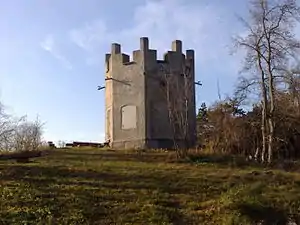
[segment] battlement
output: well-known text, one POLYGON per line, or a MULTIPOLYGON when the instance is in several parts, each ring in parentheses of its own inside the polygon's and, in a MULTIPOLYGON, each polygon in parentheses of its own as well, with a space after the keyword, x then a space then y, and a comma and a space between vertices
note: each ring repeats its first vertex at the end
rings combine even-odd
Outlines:
POLYGON ((174 132, 173 120, 170 120, 170 103, 182 110, 180 115, 185 115, 188 123, 188 128, 189 146, 192 146, 197 137, 194 137, 196 124, 195 93, 194 81, 195 77, 195 69, 194 50, 189 50, 183 51, 183 45, 181 40, 175 40, 170 43, 170 48, 164 55, 162 59, 157 59, 157 50, 150 48, 148 37, 141 37, 139 49, 133 51, 131 56, 122 52, 122 46, 118 43, 111 44, 111 48, 109 53, 105 55, 106 67, 105 80, 106 128, 105 135, 107 140, 112 148, 132 149, 135 148, 174 148, 174 137, 179 146, 187 145, 186 140, 182 137, 174 132), (183 90, 179 85, 184 82, 189 87, 183 90), (181 108, 181 104, 187 106, 181 108))
POLYGON ((120 63, 126 66, 126 65, 130 65, 135 64, 140 62, 144 62, 145 64, 145 60, 148 60, 155 61, 158 63, 168 63, 171 57, 178 57, 179 55, 184 58, 182 59, 194 59, 194 50, 188 49, 184 55, 182 52, 182 41, 180 40, 174 40, 171 44, 171 50, 166 52, 164 56, 163 60, 161 60, 157 59, 157 50, 151 49, 149 47, 149 41, 148 37, 141 37, 140 40, 140 49, 136 50, 134 50, 131 58, 129 55, 122 53, 122 49, 120 44, 118 43, 112 43, 111 48, 111 52, 107 54, 106 55, 105 60, 107 68, 107 72, 109 70, 109 66, 111 62, 112 59, 114 63, 120 63), (131 60, 132 57, 132 62, 131 60))

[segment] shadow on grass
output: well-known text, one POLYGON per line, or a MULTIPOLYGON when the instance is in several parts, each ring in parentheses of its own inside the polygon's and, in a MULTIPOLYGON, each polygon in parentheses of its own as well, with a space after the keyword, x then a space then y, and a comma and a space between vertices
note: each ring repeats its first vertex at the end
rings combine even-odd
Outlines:
POLYGON ((298 206, 294 207, 289 204, 290 202, 285 200, 282 202, 283 198, 278 198, 271 193, 267 183, 262 181, 257 181, 252 183, 247 186, 242 185, 232 189, 222 195, 221 199, 220 204, 224 211, 227 212, 227 215, 231 213, 234 216, 228 217, 231 224, 250 224, 273 225, 286 225, 292 219, 297 220, 293 215, 292 210, 294 213, 298 211, 298 206))
MULTIPOLYGON (((13 192, 2 198, 0 203, 1 209, 29 207, 36 207, 30 211, 19 215, 4 212, 0 212, 0 218, 12 218, 26 214, 29 221, 38 221, 40 217, 45 217, 49 211, 54 219, 53 224, 161 224, 200 224, 191 222, 185 214, 187 205, 193 202, 193 204, 218 199, 222 193, 226 193, 228 189, 250 184, 255 180, 262 179, 264 183, 273 182, 280 185, 290 182, 288 177, 277 177, 275 173, 271 176, 267 174, 236 174, 236 178, 231 174, 222 174, 222 170, 214 169, 207 174, 205 168, 201 169, 195 168, 198 172, 192 176, 192 170, 183 172, 176 169, 168 170, 161 169, 157 170, 152 170, 147 167, 140 168, 140 164, 135 164, 130 167, 126 164, 119 164, 124 168, 120 170, 114 170, 108 167, 96 167, 98 171, 86 168, 82 166, 78 168, 72 168, 71 162, 66 160, 72 157, 79 160, 88 160, 92 159, 113 161, 126 161, 126 157, 131 157, 131 160, 141 161, 134 153, 130 154, 119 152, 115 153, 109 152, 55 152, 48 160, 47 165, 52 165, 51 157, 62 162, 68 162, 70 168, 63 166, 45 166, 41 163, 22 165, 23 164, 0 165, 0 181, 14 186, 6 186, 13 192), (36 215, 29 214, 43 207, 49 210, 36 215)), ((263 220, 267 224, 280 224, 287 219, 285 214, 288 210, 286 206, 277 205, 273 207, 273 203, 279 202, 275 199, 254 202, 244 196, 261 196, 260 192, 265 191, 264 187, 256 189, 253 193, 248 191, 248 185, 246 191, 240 195, 229 195, 230 200, 236 200, 232 206, 251 221, 255 222, 263 220)), ((219 161, 215 159, 214 163, 226 166, 229 160, 219 161)), ((295 182, 290 187, 298 186, 295 182)), ((142 157, 148 157, 147 153, 142 157)), ((9 224, 13 224, 11 219, 9 224)))
POLYGON ((163 193, 174 194, 182 194, 200 191, 195 189, 197 187, 201 189, 210 191, 207 196, 216 194, 223 190, 225 191, 228 187, 219 187, 224 181, 218 177, 214 178, 202 177, 184 177, 179 173, 175 171, 158 171, 154 172, 148 171, 125 171, 118 173, 111 171, 96 171, 89 169, 84 171, 82 168, 76 169, 69 169, 65 167, 45 167, 34 164, 35 165, 20 165, 16 164, 5 168, 5 172, 1 176, 1 180, 20 180, 40 187, 41 186, 53 183, 64 185, 87 185, 93 187, 103 187, 111 189, 118 189, 149 190, 153 191, 158 190, 163 193))
POLYGON ((240 215, 246 216, 249 220, 255 224, 270 225, 285 225, 288 223, 289 219, 288 215, 284 211, 273 207, 260 205, 261 204, 249 203, 244 203, 242 204, 238 204, 237 207, 238 211, 242 214, 240 215))
POLYGON ((190 162, 198 164, 216 164, 223 167, 239 168, 243 169, 244 168, 250 168, 248 167, 260 169, 266 168, 269 169, 277 169, 282 170, 288 172, 300 172, 300 161, 283 160, 279 160, 275 161, 271 164, 269 164, 265 163, 265 164, 253 161, 245 160, 247 159, 243 156, 237 155, 233 155, 211 154, 199 154, 195 155, 191 154, 188 158, 190 162))
POLYGON ((106 150, 92 150, 94 151, 86 150, 69 150, 67 151, 57 151, 54 153, 55 155, 66 159, 67 161, 68 159, 75 160, 79 160, 83 158, 90 160, 97 160, 102 159, 100 160, 115 161, 137 162, 147 162, 151 163, 156 162, 165 162, 167 161, 170 154, 166 153, 144 152, 139 153, 137 152, 129 152, 113 150, 110 151, 106 150))
MULTIPOLYGON (((19 182, 24 184, 28 184, 32 190, 37 190, 38 194, 34 195, 40 199, 44 199, 45 203, 52 205, 51 211, 55 217, 63 217, 62 211, 67 210, 75 210, 80 211, 83 218, 103 224, 114 223, 119 216, 124 217, 121 222, 134 222, 135 220, 133 215, 141 213, 142 203, 147 204, 151 203, 151 208, 144 213, 146 218, 152 218, 153 222, 159 223, 160 220, 174 224, 186 224, 187 220, 184 215, 180 212, 180 203, 174 198, 168 197, 172 193, 186 193, 188 190, 181 186, 171 185, 171 180, 157 176, 117 174, 105 172, 101 172, 77 170, 71 170, 61 167, 46 167, 31 165, 13 165, 1 170, 1 181, 19 182), (102 221, 105 217, 108 222, 102 221), (54 199, 62 199, 59 201, 54 201, 54 199), (140 201, 136 206, 135 204, 140 201)), ((27 201, 29 205, 34 203, 27 201)))

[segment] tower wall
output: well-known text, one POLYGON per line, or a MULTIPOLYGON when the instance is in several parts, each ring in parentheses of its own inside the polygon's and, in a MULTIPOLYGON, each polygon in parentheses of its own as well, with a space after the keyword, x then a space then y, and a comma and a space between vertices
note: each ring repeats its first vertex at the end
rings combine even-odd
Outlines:
MULTIPOLYGON (((195 88, 194 81, 195 77, 194 62, 194 50, 187 50, 185 55, 182 52, 182 42, 176 39, 172 44, 171 50, 164 54, 164 60, 153 60, 154 56, 151 56, 151 60, 147 60, 145 65, 146 83, 146 91, 147 137, 147 146, 153 148, 170 148, 174 147, 174 137, 178 146, 183 146, 187 143, 183 139, 183 133, 176 135, 174 128, 176 127, 173 122, 183 116, 185 116, 185 105, 179 105, 184 103, 184 96, 189 96, 188 101, 188 109, 187 113, 188 127, 187 135, 189 139, 188 142, 188 146, 194 146, 196 139, 195 125, 196 123, 195 95, 195 88), (184 85, 185 80, 183 75, 188 75, 186 86, 184 85), (170 120, 170 113, 173 113, 173 119, 170 120), (187 90, 187 94, 183 92, 187 90), (190 70, 187 72, 187 67, 190 70)), ((180 130, 183 126, 182 124, 178 126, 180 130)), ((156 57, 156 51, 152 50, 155 52, 156 57)))
MULTIPOLYGON (((182 42, 177 40, 172 43, 172 51, 168 51, 164 56, 164 60, 157 60, 157 51, 149 48, 148 38, 140 38, 140 49, 133 52, 133 60, 131 61, 128 55, 122 54, 120 44, 112 44, 111 53, 106 55, 106 140, 110 140, 112 148, 168 148, 173 147, 174 127, 169 118, 170 114, 170 106, 166 89, 163 83, 173 90, 169 91, 172 100, 179 102, 184 100, 179 98, 184 94, 178 92, 186 90, 183 85, 183 77, 180 75, 186 73, 186 68, 189 68, 190 87, 188 89, 189 95, 187 116, 189 123, 189 129, 188 134, 190 143, 193 144, 195 137, 196 112, 195 107, 194 64, 194 54, 193 50, 187 50, 186 55, 182 54, 182 42)), ((182 142, 182 137, 178 137, 177 143, 182 142)))
POLYGON ((131 61, 129 56, 121 52, 121 46, 116 43, 112 45, 111 53, 106 56, 106 98, 105 96, 106 103, 106 140, 110 140, 111 146, 114 148, 135 148, 144 147, 145 139, 145 100, 144 90, 145 78, 143 75, 143 50, 141 49, 133 52, 133 61, 131 61))

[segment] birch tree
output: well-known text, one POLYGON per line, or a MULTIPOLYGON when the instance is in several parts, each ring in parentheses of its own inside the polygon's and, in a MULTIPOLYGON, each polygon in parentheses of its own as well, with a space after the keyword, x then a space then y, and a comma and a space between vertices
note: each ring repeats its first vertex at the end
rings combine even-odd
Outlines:
POLYGON ((296 55, 295 53, 300 47, 299 43, 296 39, 293 31, 299 16, 299 8, 295 0, 280 0, 276 1, 266 0, 254 0, 250 2, 249 15, 249 19, 239 18, 246 30, 246 36, 235 37, 235 42, 238 48, 245 50, 244 72, 254 72, 260 87, 261 105, 261 118, 262 145, 260 153, 262 163, 266 160, 271 164, 273 153, 273 148, 276 131, 274 120, 274 114, 276 110, 275 98, 277 87, 282 77, 285 76, 290 64, 294 61, 296 55))

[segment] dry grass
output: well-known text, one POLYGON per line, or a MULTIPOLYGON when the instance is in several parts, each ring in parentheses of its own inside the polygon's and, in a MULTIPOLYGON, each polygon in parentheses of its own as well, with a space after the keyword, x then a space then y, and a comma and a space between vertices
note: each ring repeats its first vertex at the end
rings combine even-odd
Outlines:
POLYGON ((257 224, 262 221, 266 224, 286 224, 289 217, 299 221, 298 215, 300 208, 300 174, 245 166, 234 165, 228 166, 216 160, 212 163, 208 160, 195 163, 172 163, 166 160, 170 154, 162 151, 157 152, 139 153, 116 151, 58 149, 48 156, 37 158, 32 162, 27 164, 16 163, 9 161, 0 161, 0 224, 136 224, 257 224))

